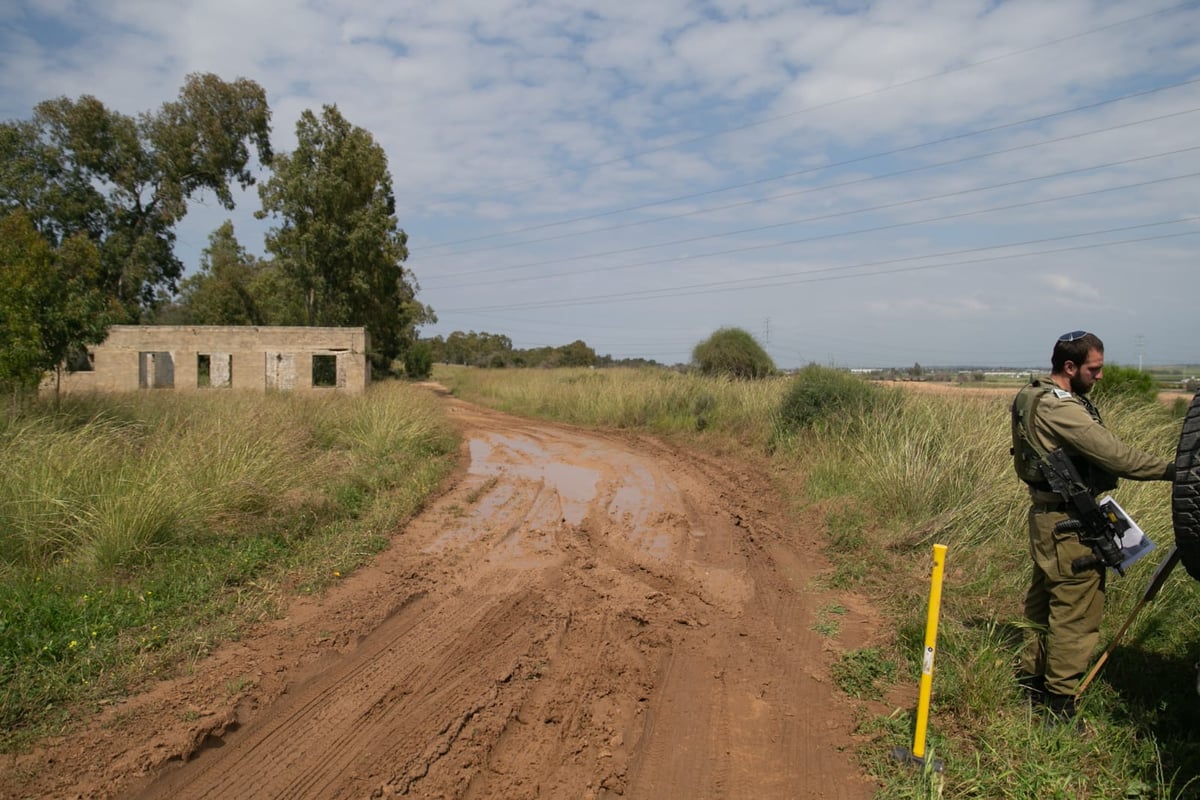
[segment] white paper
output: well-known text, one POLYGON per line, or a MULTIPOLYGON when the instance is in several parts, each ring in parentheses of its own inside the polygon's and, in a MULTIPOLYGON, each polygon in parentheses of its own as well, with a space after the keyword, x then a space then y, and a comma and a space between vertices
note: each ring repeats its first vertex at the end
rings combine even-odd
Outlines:
POLYGON ((1109 495, 1101 499, 1100 505, 1111 504, 1112 510, 1128 523, 1128 527, 1117 542, 1123 557, 1120 567, 1125 570, 1155 549, 1156 545, 1132 519, 1116 501, 1109 495))

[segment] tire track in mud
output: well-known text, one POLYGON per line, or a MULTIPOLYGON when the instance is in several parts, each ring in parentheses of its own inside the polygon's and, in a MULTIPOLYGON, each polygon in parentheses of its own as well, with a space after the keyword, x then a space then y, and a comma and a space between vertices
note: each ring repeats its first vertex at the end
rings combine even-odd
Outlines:
POLYGON ((824 643, 812 629, 817 609, 832 598, 813 587, 822 566, 815 534, 788 531, 768 482, 742 465, 683 450, 651 437, 587 431, 511 417, 447 399, 464 436, 469 465, 448 492, 395 536, 391 548, 323 601, 218 655, 163 697, 171 711, 132 717, 125 751, 98 753, 72 782, 63 777, 49 794, 151 799, 228 798, 650 798, 654 800, 868 798, 872 790, 851 761, 851 708, 830 687, 824 643), (269 679, 232 709, 221 710, 221 682, 252 668, 269 679), (180 731, 180 698, 205 708, 205 726, 180 731))
MULTIPOLYGON (((816 536, 781 535, 773 515, 765 510, 762 489, 729 469, 714 457, 688 453, 688 466, 679 479, 691 488, 690 495, 705 496, 705 487, 721 487, 717 514, 726 517, 725 524, 713 526, 722 535, 712 538, 706 563, 729 563, 743 575, 752 592, 735 620, 733 635, 741 639, 741 647, 717 646, 707 653, 685 658, 681 669, 677 656, 662 688, 663 704, 673 715, 659 724, 666 731, 662 745, 649 744, 644 771, 649 777, 661 773, 665 762, 675 761, 671 739, 687 725, 688 704, 685 696, 715 668, 720 678, 720 691, 713 696, 723 724, 712 727, 725 738, 708 744, 711 754, 728 753, 728 773, 692 778, 691 796, 716 798, 803 797, 854 798, 870 795, 862 783, 851 780, 821 782, 816 776, 835 775, 845 766, 846 718, 831 709, 843 708, 826 681, 824 664, 818 656, 824 645, 811 627, 822 595, 811 587, 819 572, 819 543, 816 536)), ((680 464, 679 455, 668 445, 657 443, 660 464, 680 464)), ((647 798, 661 789, 659 781, 647 779, 647 798)), ((675 786, 690 779, 684 773, 671 779, 675 786)))

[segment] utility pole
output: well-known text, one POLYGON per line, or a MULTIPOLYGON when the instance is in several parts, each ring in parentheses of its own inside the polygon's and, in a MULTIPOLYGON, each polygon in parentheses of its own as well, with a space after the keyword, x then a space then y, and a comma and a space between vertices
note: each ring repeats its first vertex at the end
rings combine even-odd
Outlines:
POLYGON ((1138 372, 1142 371, 1143 352, 1144 346, 1144 336, 1139 333, 1136 337, 1136 344, 1138 356, 1138 372))

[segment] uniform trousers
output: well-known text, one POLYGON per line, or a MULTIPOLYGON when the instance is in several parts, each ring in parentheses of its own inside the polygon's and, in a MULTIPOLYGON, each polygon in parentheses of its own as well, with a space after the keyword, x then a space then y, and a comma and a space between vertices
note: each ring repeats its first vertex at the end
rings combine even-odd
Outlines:
POLYGON ((1080 542, 1076 532, 1055 533, 1054 526, 1069 517, 1064 511, 1035 505, 1030 510, 1028 519, 1030 550, 1033 563, 1032 579, 1025 599, 1024 614, 1028 626, 1021 656, 1021 672, 1031 676, 1044 676, 1046 690, 1050 695, 1073 696, 1098 644, 1105 590, 1103 568, 1089 567, 1075 574, 1071 565, 1076 559, 1093 555, 1091 549, 1080 542))

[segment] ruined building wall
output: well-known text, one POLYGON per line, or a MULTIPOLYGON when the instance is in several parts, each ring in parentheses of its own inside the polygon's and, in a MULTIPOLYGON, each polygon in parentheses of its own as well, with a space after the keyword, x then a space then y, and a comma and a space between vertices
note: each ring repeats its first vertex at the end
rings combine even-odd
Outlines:
POLYGON ((65 374, 62 389, 66 391, 92 390, 106 392, 134 391, 153 388, 186 391, 214 388, 233 388, 253 390, 364 392, 369 384, 370 371, 366 356, 370 341, 364 328, 220 326, 112 326, 107 339, 93 350, 93 371, 65 374))

